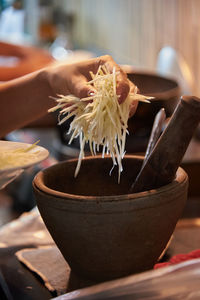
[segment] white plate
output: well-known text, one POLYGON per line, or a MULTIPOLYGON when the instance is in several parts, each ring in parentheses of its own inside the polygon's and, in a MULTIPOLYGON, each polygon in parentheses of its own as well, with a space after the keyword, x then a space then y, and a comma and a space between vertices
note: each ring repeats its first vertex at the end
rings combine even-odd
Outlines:
MULTIPOLYGON (((34 158, 33 156, 29 162, 26 162, 20 164, 20 165, 12 167, 2 168, 0 170, 0 189, 4 187, 10 182, 12 181, 23 172, 23 170, 34 165, 39 163, 47 158, 49 154, 48 150, 40 146, 36 146, 29 151, 29 153, 35 153, 34 158)), ((0 150, 8 151, 13 150, 20 148, 24 148, 25 149, 31 146, 31 144, 24 143, 18 142, 4 141, 0 141, 0 150)))

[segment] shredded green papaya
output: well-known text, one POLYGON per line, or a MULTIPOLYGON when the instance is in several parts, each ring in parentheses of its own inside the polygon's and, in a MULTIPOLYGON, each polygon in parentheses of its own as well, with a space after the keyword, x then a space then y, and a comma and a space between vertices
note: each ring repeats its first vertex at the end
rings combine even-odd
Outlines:
POLYGON ((86 143, 88 143, 92 155, 96 155, 101 146, 103 158, 105 154, 111 156, 113 163, 113 168, 118 164, 118 182, 120 182, 120 175, 123 169, 122 166, 122 160, 125 154, 125 146, 130 108, 130 104, 134 101, 138 101, 149 102, 150 97, 137 94, 137 87, 135 87, 134 93, 130 93, 125 101, 120 105, 118 101, 118 96, 116 92, 117 78, 117 73, 114 68, 112 74, 107 70, 105 66, 100 66, 96 74, 90 73, 92 79, 87 83, 94 86, 94 88, 97 92, 90 96, 82 99, 78 98, 73 95, 59 95, 59 98, 55 99, 57 105, 50 109, 49 112, 60 110, 58 120, 58 125, 66 122, 69 118, 74 117, 72 121, 68 132, 71 136, 69 143, 70 144, 74 138, 80 137, 80 151, 77 165, 74 176, 76 177, 80 169, 82 159, 84 158, 84 148, 86 143))
POLYGON ((34 160, 35 160, 36 154, 38 153, 37 151, 31 152, 31 150, 35 148, 39 141, 38 139, 38 141, 28 147, 22 147, 14 149, 9 149, 4 148, 0 149, 0 170, 10 168, 14 168, 19 166, 28 164, 34 160))

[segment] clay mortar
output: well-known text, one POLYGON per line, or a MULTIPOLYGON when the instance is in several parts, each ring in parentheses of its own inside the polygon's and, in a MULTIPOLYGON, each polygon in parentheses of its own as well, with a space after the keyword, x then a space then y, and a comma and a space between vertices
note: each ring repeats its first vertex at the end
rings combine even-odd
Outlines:
POLYGON ((178 169, 175 180, 171 183, 158 189, 132 194, 128 194, 130 187, 142 164, 143 158, 138 156, 125 156, 123 163, 124 170, 121 177, 121 184, 117 184, 117 167, 109 177, 109 172, 112 166, 111 158, 88 157, 83 160, 80 172, 77 178, 74 178, 74 172, 78 159, 69 160, 52 166, 38 173, 34 179, 33 186, 38 207, 46 226, 64 257, 76 274, 81 277, 97 281, 104 281, 151 269, 165 248, 172 234, 186 202, 188 185, 188 176, 182 168, 178 169))

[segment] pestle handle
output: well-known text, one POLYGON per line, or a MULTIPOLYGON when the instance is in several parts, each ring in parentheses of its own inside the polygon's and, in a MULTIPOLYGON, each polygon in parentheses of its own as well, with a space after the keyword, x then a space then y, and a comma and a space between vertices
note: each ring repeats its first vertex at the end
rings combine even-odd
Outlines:
POLYGON ((138 192, 160 187, 164 185, 168 184, 173 181, 177 170, 185 153, 190 142, 194 132, 200 120, 200 99, 194 96, 182 96, 180 101, 177 106, 174 112, 168 125, 160 137, 156 145, 143 166, 142 167, 135 181, 131 187, 131 192, 138 192))

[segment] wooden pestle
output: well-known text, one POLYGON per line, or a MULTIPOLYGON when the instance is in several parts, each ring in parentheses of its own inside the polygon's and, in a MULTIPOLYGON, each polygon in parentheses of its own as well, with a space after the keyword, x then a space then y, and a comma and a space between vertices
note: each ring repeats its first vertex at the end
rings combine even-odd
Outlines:
POLYGON ((132 184, 130 192, 139 192, 157 188, 170 183, 175 177, 176 172, 178 168, 190 142, 194 132, 200 120, 200 98, 193 96, 182 96, 180 101, 177 106, 173 114, 169 123, 160 137, 155 147, 142 167, 134 183, 132 184))

